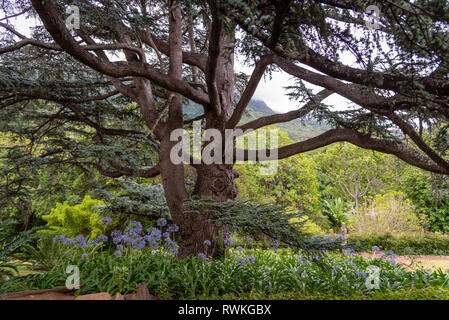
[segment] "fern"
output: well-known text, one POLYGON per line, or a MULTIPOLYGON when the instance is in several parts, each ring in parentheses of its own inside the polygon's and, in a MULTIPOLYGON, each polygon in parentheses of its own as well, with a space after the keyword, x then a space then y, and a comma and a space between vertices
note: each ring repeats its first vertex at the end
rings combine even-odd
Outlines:
POLYGON ((18 222, 14 220, 7 220, 5 221, 0 221, 0 281, 6 278, 5 277, 13 275, 18 272, 19 263, 14 262, 14 258, 21 252, 24 246, 35 240, 38 236, 35 231, 43 229, 42 227, 31 228, 30 230, 18 233, 14 232, 14 227, 18 222))

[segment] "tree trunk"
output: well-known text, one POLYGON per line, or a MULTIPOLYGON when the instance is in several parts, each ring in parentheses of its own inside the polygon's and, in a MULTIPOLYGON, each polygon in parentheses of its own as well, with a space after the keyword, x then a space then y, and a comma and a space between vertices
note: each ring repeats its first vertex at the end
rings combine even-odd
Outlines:
MULTIPOLYGON (((161 172, 167 201, 173 220, 179 227, 182 240, 180 244, 178 255, 182 258, 204 252, 207 256, 216 255, 218 247, 217 240, 221 238, 226 230, 225 226, 214 223, 210 213, 202 212, 198 214, 188 213, 182 210, 183 193, 179 188, 185 189, 184 180, 180 178, 182 166, 174 166, 166 156, 170 152, 164 148, 162 157, 167 164, 161 164, 161 172), (205 245, 205 240, 210 241, 211 245, 205 245)), ((213 83, 218 95, 217 105, 205 107, 206 129, 219 129, 224 139, 225 135, 226 122, 231 118, 235 104, 234 45, 235 40, 232 29, 222 27, 220 33, 219 40, 216 44, 216 49, 219 53, 215 63, 216 70, 214 79, 207 78, 208 84, 213 83)), ((194 166, 197 170, 197 179, 194 192, 195 196, 209 197, 218 202, 233 200, 237 197, 237 188, 235 180, 238 176, 232 165, 216 164, 202 164, 194 166)), ((173 146, 172 142, 167 141, 160 144, 167 146, 173 146)), ((177 128, 182 127, 182 121, 180 127, 179 123, 177 128)), ((214 67, 212 63, 209 67, 214 67)))
MULTIPOLYGON (((218 241, 223 238, 224 234, 228 229, 224 226, 214 222, 211 213, 203 212, 198 213, 184 213, 173 218, 175 223, 179 225, 182 239, 179 250, 179 257, 183 258, 189 255, 195 255, 202 252, 208 256, 218 255, 220 245, 218 241)), ((237 187, 234 179, 238 176, 237 172, 229 165, 200 165, 197 169, 197 180, 195 188, 194 195, 199 196, 208 197, 218 202, 222 202, 235 199, 237 195, 237 187)))

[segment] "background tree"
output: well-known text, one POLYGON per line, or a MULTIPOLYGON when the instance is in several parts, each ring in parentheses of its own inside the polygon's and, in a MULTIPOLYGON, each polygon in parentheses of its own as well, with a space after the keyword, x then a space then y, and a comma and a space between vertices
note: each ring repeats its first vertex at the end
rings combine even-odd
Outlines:
MULTIPOLYGON (((2 1, 1 71, 0 86, 2 130, 15 133, 27 138, 31 147, 42 146, 40 156, 34 156, 33 164, 58 163, 95 167, 102 174, 114 178, 122 176, 145 177, 161 176, 172 219, 179 225, 183 240, 179 256, 199 252, 205 239, 214 240, 223 229, 211 221, 207 213, 193 216, 184 211, 183 202, 190 197, 184 183, 184 165, 170 161, 170 151, 177 141, 170 141, 170 132, 184 127, 183 100, 190 100, 203 106, 202 125, 208 129, 257 128, 310 115, 328 122, 333 128, 317 137, 279 148, 278 153, 281 159, 341 141, 347 141, 360 147, 395 155, 410 164, 435 173, 448 174, 447 145, 430 140, 421 133, 431 128, 441 137, 446 137, 447 127, 437 125, 449 117, 448 40, 449 7, 445 0, 421 1, 356 1, 326 0, 290 1, 265 0, 215 1, 69 0, 2 1), (291 95, 305 106, 289 113, 264 117, 240 126, 239 122, 262 77, 279 68, 299 80, 291 89, 291 95), (234 69, 235 53, 245 57, 247 63, 254 64, 254 71, 243 89, 234 69), (30 36, 19 33, 12 22, 17 16, 26 16, 42 22, 30 36), (364 23, 367 4, 378 4, 382 13, 378 30, 367 29, 364 23), (353 101, 353 109, 336 111, 320 102, 333 93, 353 101), (81 17, 80 29, 68 30, 65 23, 66 7, 70 4, 79 6, 81 17), (315 96, 302 81, 323 88, 315 96), (414 143, 412 147, 406 146, 398 130, 414 143), (352 65, 344 63, 343 56, 351 56, 352 65)), ((219 203, 237 197, 235 179, 238 175, 231 165, 198 163, 194 165, 197 177, 193 195, 210 197, 219 203)))
POLYGON ((340 144, 328 148, 324 151, 314 157, 318 163, 324 179, 322 183, 324 187, 323 193, 333 198, 342 198, 352 205, 356 211, 365 197, 388 191, 393 181, 397 180, 399 171, 395 169, 395 164, 393 159, 384 154, 361 149, 348 144, 340 144))

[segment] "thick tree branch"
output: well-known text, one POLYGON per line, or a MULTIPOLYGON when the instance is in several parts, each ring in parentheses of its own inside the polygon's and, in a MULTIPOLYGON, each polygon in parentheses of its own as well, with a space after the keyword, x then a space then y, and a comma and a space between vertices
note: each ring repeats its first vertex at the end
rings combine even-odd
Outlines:
POLYGON ((106 75, 117 78, 128 76, 144 77, 165 88, 177 92, 198 103, 205 104, 209 104, 209 97, 202 92, 195 89, 184 81, 162 74, 148 64, 137 63, 109 62, 103 60, 91 54, 83 48, 75 41, 66 28, 61 16, 55 4, 50 0, 43 2, 39 0, 31 0, 34 8, 42 20, 46 29, 52 36, 56 43, 60 45, 62 49, 79 61, 97 71, 106 75))
POLYGON ((257 87, 260 82, 267 67, 274 62, 274 55, 265 55, 258 61, 249 81, 247 86, 244 91, 230 119, 227 124, 227 128, 234 128, 238 124, 246 109, 257 88, 257 87))
MULTIPOLYGON (((338 142, 348 142, 365 149, 375 150, 380 152, 394 155, 406 162, 412 165, 434 173, 445 174, 449 174, 449 170, 443 168, 427 157, 419 152, 397 141, 377 139, 360 133, 351 129, 333 129, 311 139, 293 144, 274 150, 269 150, 267 154, 274 154, 277 150, 278 159, 283 159, 298 154, 317 149, 338 142)), ((251 160, 262 161, 266 161, 266 158, 259 158, 258 152, 246 150, 237 150, 235 157, 235 161, 246 161, 251 160), (257 159, 249 159, 249 154, 257 154, 257 159), (243 153, 243 158, 238 157, 243 153)))
POLYGON ((149 169, 136 170, 128 168, 114 164, 114 170, 109 170, 104 168, 99 164, 93 164, 102 175, 112 178, 117 178, 125 176, 136 177, 148 178, 152 178, 160 175, 160 169, 159 165, 149 169))
POLYGON ((288 122, 306 116, 315 106, 328 97, 334 93, 332 91, 325 89, 318 93, 315 97, 304 106, 297 110, 282 114, 278 114, 262 117, 257 119, 236 128, 244 131, 251 130, 256 130, 265 126, 271 125, 279 123, 288 122))

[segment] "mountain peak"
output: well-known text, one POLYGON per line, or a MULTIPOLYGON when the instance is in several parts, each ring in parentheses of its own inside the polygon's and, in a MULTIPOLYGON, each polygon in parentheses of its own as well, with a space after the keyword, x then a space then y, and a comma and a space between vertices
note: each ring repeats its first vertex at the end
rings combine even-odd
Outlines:
POLYGON ((255 99, 253 99, 249 102, 248 107, 257 112, 259 112, 265 114, 275 114, 278 112, 273 111, 264 101, 255 99))

